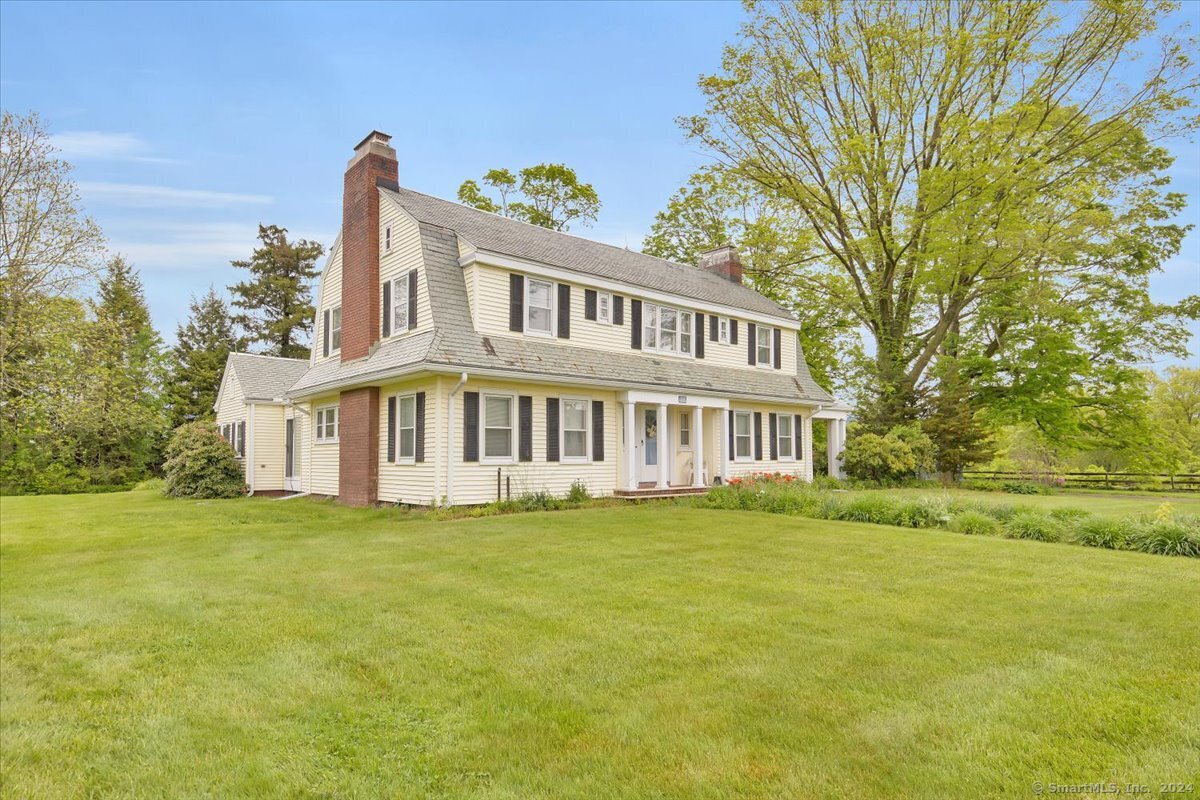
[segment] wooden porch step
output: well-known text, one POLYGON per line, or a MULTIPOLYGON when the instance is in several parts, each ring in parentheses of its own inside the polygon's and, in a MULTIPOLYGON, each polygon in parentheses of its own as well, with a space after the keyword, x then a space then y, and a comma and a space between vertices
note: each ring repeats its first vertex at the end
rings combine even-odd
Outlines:
POLYGON ((664 498, 707 494, 708 487, 668 487, 663 489, 655 488, 640 488, 636 490, 616 490, 613 496, 624 499, 664 498))

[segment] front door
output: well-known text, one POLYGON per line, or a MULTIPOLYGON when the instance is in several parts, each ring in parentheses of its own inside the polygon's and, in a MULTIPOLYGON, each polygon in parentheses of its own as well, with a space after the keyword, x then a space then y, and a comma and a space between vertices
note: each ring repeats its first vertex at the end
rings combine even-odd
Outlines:
POLYGON ((300 492, 300 479, 298 474, 295 441, 295 418, 287 418, 285 422, 285 453, 284 476, 284 491, 300 492))
POLYGON ((660 456, 658 432, 659 428, 658 411, 657 407, 644 407, 641 412, 640 419, 639 444, 642 456, 640 460, 640 482, 657 482, 658 476, 658 465, 660 456))

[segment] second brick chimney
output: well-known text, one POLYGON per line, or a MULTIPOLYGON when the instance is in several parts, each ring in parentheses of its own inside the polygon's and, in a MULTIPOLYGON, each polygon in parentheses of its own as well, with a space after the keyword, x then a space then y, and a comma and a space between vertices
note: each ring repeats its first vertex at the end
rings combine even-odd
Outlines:
MULTIPOLYGON (((380 296, 379 185, 396 187, 398 176, 397 154, 389 144, 390 135, 373 131, 357 145, 345 173, 342 222, 341 341, 340 357, 343 362, 366 357, 379 338, 381 320, 380 296)), ((379 411, 379 387, 366 387, 341 392, 339 413, 339 500, 350 505, 372 505, 378 500, 379 411)))
POLYGON ((701 269, 713 273, 734 283, 741 284, 743 275, 742 265, 735 246, 725 245, 699 254, 697 266, 701 269))

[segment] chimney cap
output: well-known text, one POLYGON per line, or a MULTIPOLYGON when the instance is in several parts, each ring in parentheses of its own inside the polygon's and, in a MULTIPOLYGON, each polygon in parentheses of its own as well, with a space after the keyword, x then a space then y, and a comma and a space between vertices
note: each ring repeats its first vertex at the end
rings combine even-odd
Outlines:
POLYGON ((699 256, 703 256, 718 253, 724 251, 729 251, 736 254, 736 247, 732 244, 729 243, 721 245, 699 252, 699 256))
POLYGON ((354 149, 356 152, 362 149, 366 145, 373 142, 378 142, 386 146, 392 137, 390 135, 377 130, 373 130, 357 144, 354 149))

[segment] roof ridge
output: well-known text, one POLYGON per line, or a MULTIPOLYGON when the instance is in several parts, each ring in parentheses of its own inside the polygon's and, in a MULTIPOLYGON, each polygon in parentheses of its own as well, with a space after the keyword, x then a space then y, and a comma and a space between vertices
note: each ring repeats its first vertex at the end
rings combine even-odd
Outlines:
POLYGON ((308 361, 308 358, 296 358, 277 356, 267 354, 263 354, 235 351, 231 351, 228 355, 245 356, 257 358, 265 358, 290 362, 303 363, 308 361))

